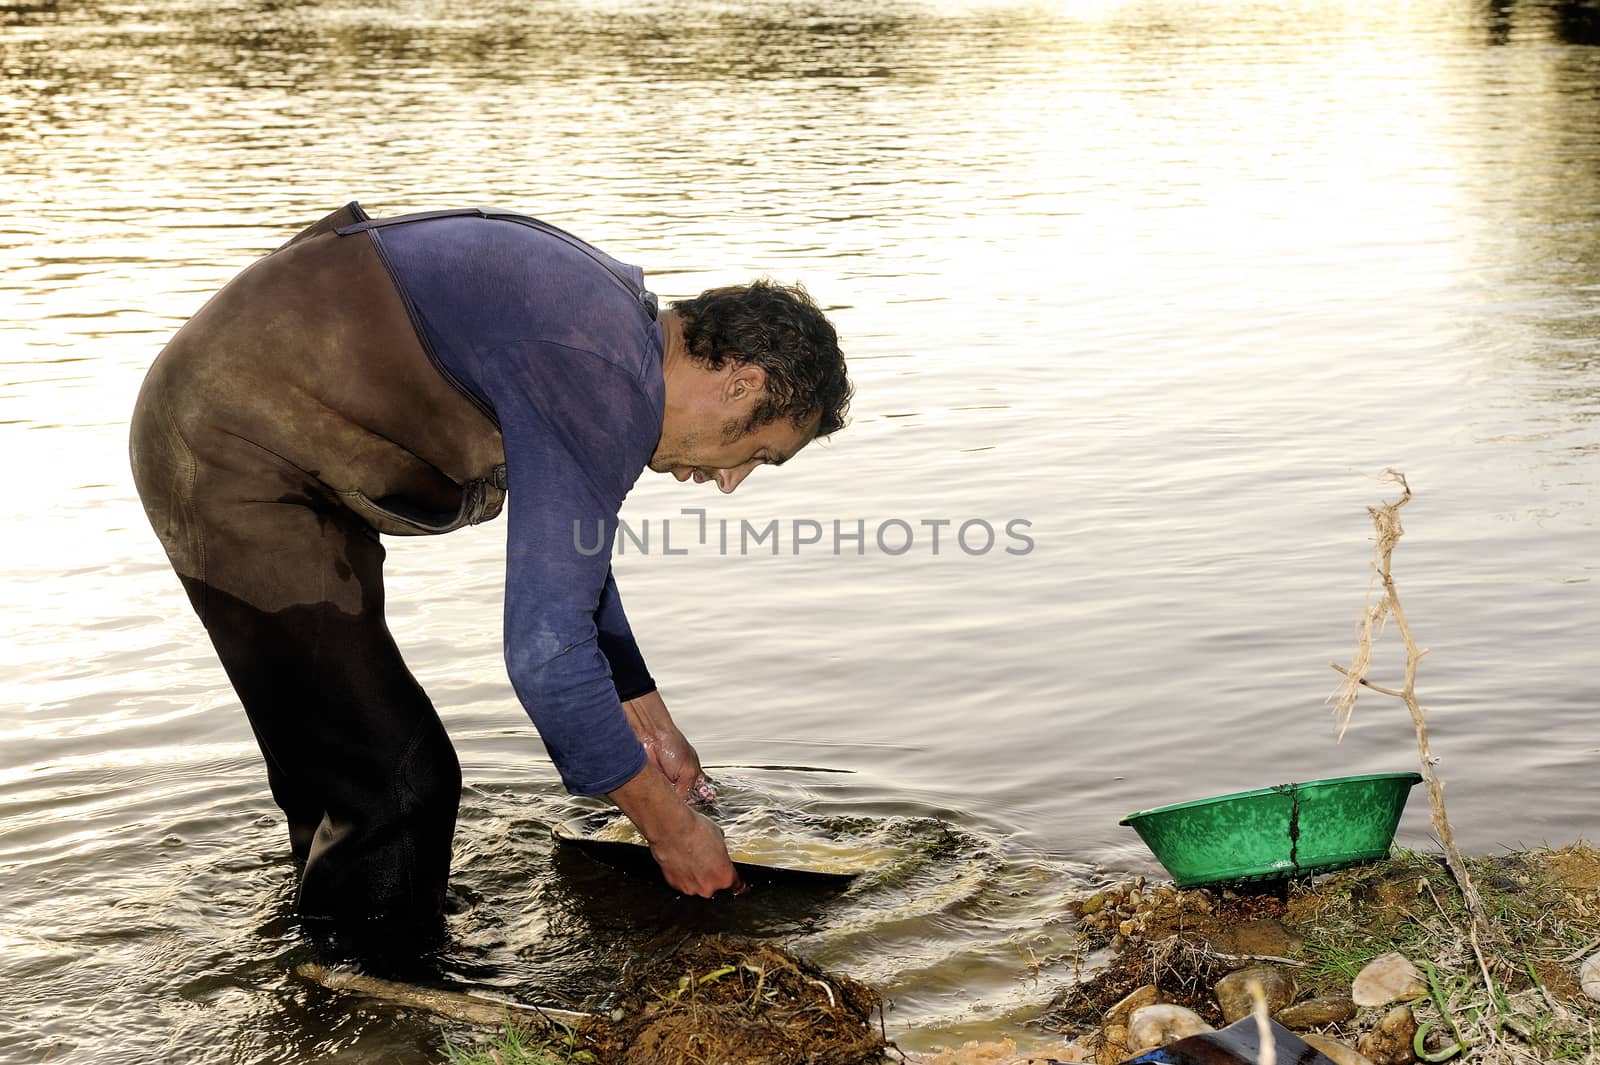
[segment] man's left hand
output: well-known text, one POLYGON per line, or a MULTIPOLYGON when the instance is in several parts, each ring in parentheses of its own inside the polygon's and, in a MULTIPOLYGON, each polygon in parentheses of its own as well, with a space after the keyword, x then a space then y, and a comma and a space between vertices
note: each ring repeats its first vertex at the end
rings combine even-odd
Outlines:
POLYGON ((717 792, 704 775, 697 752, 674 723, 659 692, 651 692, 622 703, 629 722, 651 761, 658 767, 679 797, 693 803, 715 802, 717 792))

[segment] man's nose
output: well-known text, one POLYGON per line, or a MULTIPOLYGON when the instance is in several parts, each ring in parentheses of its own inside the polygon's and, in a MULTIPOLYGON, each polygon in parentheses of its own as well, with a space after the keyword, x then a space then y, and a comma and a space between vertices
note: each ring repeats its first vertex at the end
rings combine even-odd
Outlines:
POLYGON ((757 464, 753 461, 736 468, 716 470, 715 479, 719 489, 724 494, 733 492, 757 464))

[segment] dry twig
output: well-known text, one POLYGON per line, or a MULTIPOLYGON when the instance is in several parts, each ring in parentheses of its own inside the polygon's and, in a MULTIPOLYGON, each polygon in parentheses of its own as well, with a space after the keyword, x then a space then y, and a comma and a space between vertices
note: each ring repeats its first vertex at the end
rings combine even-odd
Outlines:
POLYGON ((1470 938, 1481 967, 1487 970, 1478 947, 1479 940, 1496 943, 1499 937, 1486 912, 1455 841, 1444 804, 1443 785, 1434 769, 1437 760, 1431 753, 1425 714, 1415 695, 1416 666, 1427 650, 1418 649, 1397 593, 1391 569, 1393 552, 1403 533, 1399 511, 1411 498, 1411 491, 1403 474, 1391 468, 1384 474, 1403 489, 1399 500, 1368 508, 1376 529, 1373 570, 1355 652, 1348 668, 1330 662, 1346 678, 1335 693, 1335 718, 1339 725, 1341 739, 1363 687, 1403 700, 1410 711, 1432 813, 1432 825, 1445 851, 1446 862, 1466 905, 1473 934, 1470 938), (1399 690, 1380 688, 1365 680, 1371 665, 1371 647, 1376 635, 1391 617, 1407 649, 1403 685, 1399 690), (1373 586, 1381 584, 1382 594, 1373 602, 1373 586))
POLYGON ((1269 1021, 1269 1010, 1263 987, 1259 980, 1250 980, 1247 986, 1252 1002, 1252 1014, 1257 1027, 1258 1039, 1258 1065, 1277 1065, 1275 1037, 1269 1021))

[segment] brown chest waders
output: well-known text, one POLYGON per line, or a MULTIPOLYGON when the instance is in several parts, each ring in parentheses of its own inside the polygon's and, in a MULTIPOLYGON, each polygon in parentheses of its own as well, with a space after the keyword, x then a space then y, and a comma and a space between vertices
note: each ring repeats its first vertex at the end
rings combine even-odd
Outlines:
POLYGON ((233 279, 176 334, 149 370, 131 421, 130 452, 135 482, 147 513, 242 702, 266 763, 272 795, 288 819, 292 850, 304 863, 296 906, 302 916, 352 926, 433 935, 440 925, 462 776, 454 750, 429 699, 411 675, 385 623, 380 533, 439 533, 497 516, 504 501, 504 454, 497 426, 440 374, 419 341, 370 235, 333 232, 367 217, 353 202, 319 222, 233 279))

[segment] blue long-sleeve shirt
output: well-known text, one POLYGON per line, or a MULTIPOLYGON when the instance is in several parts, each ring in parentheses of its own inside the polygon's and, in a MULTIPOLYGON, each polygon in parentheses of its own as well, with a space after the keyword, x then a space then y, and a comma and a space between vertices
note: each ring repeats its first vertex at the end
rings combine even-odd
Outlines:
POLYGON ((460 215, 377 225, 372 232, 434 360, 500 426, 507 464, 509 517, 504 638, 508 674, 570 793, 588 795, 608 793, 641 770, 646 758, 619 702, 655 689, 627 621, 609 563, 620 504, 653 453, 661 428, 664 399, 661 327, 641 302, 644 274, 569 237, 507 218, 460 215))

